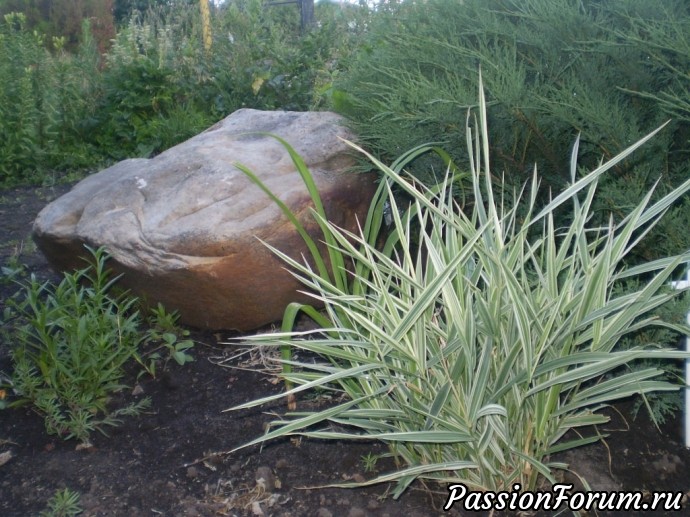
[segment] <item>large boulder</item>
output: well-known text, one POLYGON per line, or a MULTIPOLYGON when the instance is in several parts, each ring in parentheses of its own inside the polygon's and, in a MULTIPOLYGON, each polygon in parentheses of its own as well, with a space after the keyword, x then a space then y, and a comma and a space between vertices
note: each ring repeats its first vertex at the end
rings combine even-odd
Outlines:
POLYGON ((112 258, 110 264, 115 272, 124 273, 122 283, 151 304, 159 302, 180 313, 181 322, 202 328, 250 330, 280 319, 288 302, 314 300, 297 291, 304 288, 285 268, 285 264, 274 256, 258 239, 265 241, 296 258, 308 254, 304 242, 274 202, 233 164, 240 163, 251 168, 274 193, 291 208, 315 239, 321 238, 310 210, 312 203, 305 186, 285 148, 276 139, 256 132, 267 132, 284 138, 302 157, 313 174, 329 219, 339 226, 354 230, 365 217, 374 190, 371 176, 351 173, 355 158, 349 147, 339 138, 353 139, 336 114, 320 112, 265 112, 243 108, 197 136, 151 159, 128 159, 81 181, 68 193, 42 209, 34 224, 34 240, 52 264, 64 271, 84 267, 85 243, 93 247, 105 246, 112 258))

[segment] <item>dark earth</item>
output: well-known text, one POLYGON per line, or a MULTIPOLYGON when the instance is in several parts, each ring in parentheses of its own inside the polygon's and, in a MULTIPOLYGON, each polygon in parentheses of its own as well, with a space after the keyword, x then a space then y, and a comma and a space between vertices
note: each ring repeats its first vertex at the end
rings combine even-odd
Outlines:
MULTIPOLYGON (((153 405, 141 416, 125 418, 123 426, 109 430, 109 437, 94 432, 92 446, 85 449, 47 434, 41 417, 28 408, 0 410, 0 516, 37 516, 58 489, 68 488, 79 493, 84 516, 337 516, 391 516, 486 515, 455 509, 445 513, 442 509, 448 493, 445 487, 414 485, 397 501, 387 496, 392 487, 382 484, 357 489, 317 488, 323 485, 368 479, 392 469, 395 465, 379 459, 373 472, 368 471, 364 457, 385 452, 385 448, 375 443, 322 442, 309 439, 286 439, 232 453, 226 452, 262 434, 266 424, 287 410, 283 401, 260 409, 224 412, 235 405, 282 390, 274 368, 261 349, 251 351, 224 343, 239 336, 230 332, 202 332, 190 329, 196 344, 192 351, 196 361, 180 366, 171 360, 155 379, 132 368, 128 390, 119 395, 126 403, 148 395, 153 405)), ((690 452, 683 446, 681 414, 657 430, 643 411, 633 420, 628 400, 611 409, 612 422, 599 432, 610 434, 603 443, 578 449, 563 458, 577 473, 587 479, 594 489, 633 490, 648 493, 657 490, 682 492, 684 510, 677 512, 622 513, 618 515, 690 515, 690 452)), ((59 280, 30 240, 32 219, 44 205, 69 189, 66 185, 0 191, 0 265, 12 264, 15 259, 40 278, 59 280)), ((10 373, 9 343, 0 343, 0 372, 10 373)), ((329 404, 323 398, 305 396, 297 402, 302 410, 329 404)), ((0 278, 0 300, 4 300, 18 288, 5 278, 0 278)))

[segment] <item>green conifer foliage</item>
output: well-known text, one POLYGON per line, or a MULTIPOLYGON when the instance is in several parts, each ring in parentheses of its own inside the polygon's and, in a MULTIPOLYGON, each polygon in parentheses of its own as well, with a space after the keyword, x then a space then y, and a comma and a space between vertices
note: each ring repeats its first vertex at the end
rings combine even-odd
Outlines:
MULTIPOLYGON (((688 176, 688 131, 690 120, 690 7, 685 1, 625 0, 614 2, 599 0, 429 0, 404 2, 373 20, 369 38, 347 75, 338 82, 334 107, 350 117, 364 144, 388 160, 421 143, 439 142, 462 164, 467 108, 475 103, 478 71, 481 67, 488 98, 494 171, 516 185, 522 185, 536 164, 545 181, 557 190, 570 181, 567 165, 573 140, 580 133, 580 165, 592 169, 670 118, 671 122, 646 150, 618 167, 600 186, 602 195, 596 211, 603 220, 620 212, 661 177, 661 192, 688 176)), ((674 253, 690 247, 688 206, 674 206, 663 224, 639 249, 639 255, 649 260, 659 253, 674 253)), ((428 183, 431 175, 443 176, 443 165, 420 161, 412 171, 428 183)))

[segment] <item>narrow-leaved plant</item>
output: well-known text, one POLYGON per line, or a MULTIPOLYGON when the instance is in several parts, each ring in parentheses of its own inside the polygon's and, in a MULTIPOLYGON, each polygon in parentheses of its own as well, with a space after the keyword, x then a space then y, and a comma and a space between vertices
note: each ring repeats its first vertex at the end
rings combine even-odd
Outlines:
MULTIPOLYGON (((621 350, 617 345, 625 336, 658 325, 686 335, 687 327, 661 321, 649 314, 679 293, 666 288, 672 273, 690 259, 690 252, 626 268, 623 260, 690 187, 690 179, 655 203, 650 192, 619 222, 592 228, 589 221, 600 177, 653 137, 654 132, 591 172, 578 178, 576 141, 570 163, 571 185, 545 203, 539 204, 537 172, 521 193, 508 194, 490 170, 485 101, 480 87, 478 118, 468 116, 467 131, 472 201, 461 209, 453 197, 451 176, 438 188, 432 190, 406 178, 400 171, 367 155, 383 174, 381 198, 391 203, 393 224, 387 248, 382 251, 366 232, 352 233, 329 224, 321 212, 315 213, 331 250, 343 257, 340 270, 328 275, 273 248, 324 307, 327 321, 319 331, 266 334, 249 338, 250 343, 306 350, 322 359, 316 362, 282 359, 294 369, 284 374, 293 386, 288 395, 315 388, 336 393, 336 406, 313 412, 294 412, 274 422, 268 432, 242 447, 293 434, 322 439, 348 440, 377 439, 386 442, 401 468, 362 484, 394 481, 396 498, 416 479, 465 484, 472 490, 509 490, 518 482, 525 491, 556 480, 556 472, 569 466, 553 459, 556 453, 588 444, 602 438, 592 427, 608 422, 602 410, 613 402, 637 394, 679 389, 661 378, 659 367, 628 368, 643 359, 665 360, 688 357, 686 353, 648 343, 621 350), (616 286, 624 279, 644 278, 637 290, 617 295, 616 286), (555 213, 569 209, 570 226, 556 227, 555 213), (409 206, 399 206, 392 188, 404 191, 411 199, 409 206)), ((257 406, 286 395, 282 393, 243 404, 232 410, 257 406)))
POLYGON ((120 425, 122 416, 136 415, 151 404, 147 398, 113 410, 109 403, 112 395, 124 388, 125 364, 132 359, 140 360, 138 350, 146 335, 139 328, 141 318, 135 307, 138 299, 125 293, 115 294, 113 286, 119 277, 112 277, 106 266, 107 254, 103 248, 89 249, 94 263, 73 273, 65 273, 61 282, 56 286, 48 282, 41 283, 32 275, 30 279, 10 302, 11 308, 9 321, 14 327, 6 335, 16 343, 12 351, 13 371, 11 377, 11 386, 17 399, 12 406, 30 404, 44 419, 47 431, 64 439, 75 438, 86 443, 92 431, 97 430, 105 433, 105 427, 120 425))

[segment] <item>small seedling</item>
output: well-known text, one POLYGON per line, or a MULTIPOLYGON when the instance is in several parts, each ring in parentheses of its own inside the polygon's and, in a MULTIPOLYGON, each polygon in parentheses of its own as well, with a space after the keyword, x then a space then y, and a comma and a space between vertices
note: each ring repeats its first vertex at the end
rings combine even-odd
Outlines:
POLYGON ((9 386, 11 382, 1 371, 0 373, 0 410, 6 409, 8 406, 7 396, 8 392, 6 386, 9 386))
POLYGON ((8 258, 5 265, 0 268, 1 275, 0 276, 0 282, 8 284, 17 281, 26 275, 26 267, 20 262, 17 254, 14 254, 8 258))
POLYGON ((194 360, 193 356, 189 355, 186 351, 194 347, 194 342, 191 340, 186 340, 178 341, 178 337, 172 333, 166 333, 161 336, 163 346, 168 349, 170 358, 174 359, 179 365, 183 365, 194 360))
POLYGON ((66 488, 63 490, 57 490, 53 496, 48 502, 48 508, 40 513, 40 517, 72 517, 78 515, 84 511, 80 506, 80 494, 66 488))
POLYGON ((177 322, 179 317, 177 312, 168 312, 159 302, 157 307, 151 310, 150 322, 151 328, 148 332, 147 342, 159 345, 146 355, 147 362, 143 363, 146 371, 155 378, 158 361, 164 360, 164 369, 171 358, 181 366, 195 360, 188 351, 195 346, 192 339, 184 339, 180 340, 179 336, 185 338, 189 336, 189 331, 178 327, 177 322), (159 350, 166 349, 168 353, 165 359, 159 350))
POLYGON ((376 470, 376 466, 379 456, 373 453, 369 453, 361 457, 361 461, 363 465, 364 471, 368 473, 375 472, 376 470))

